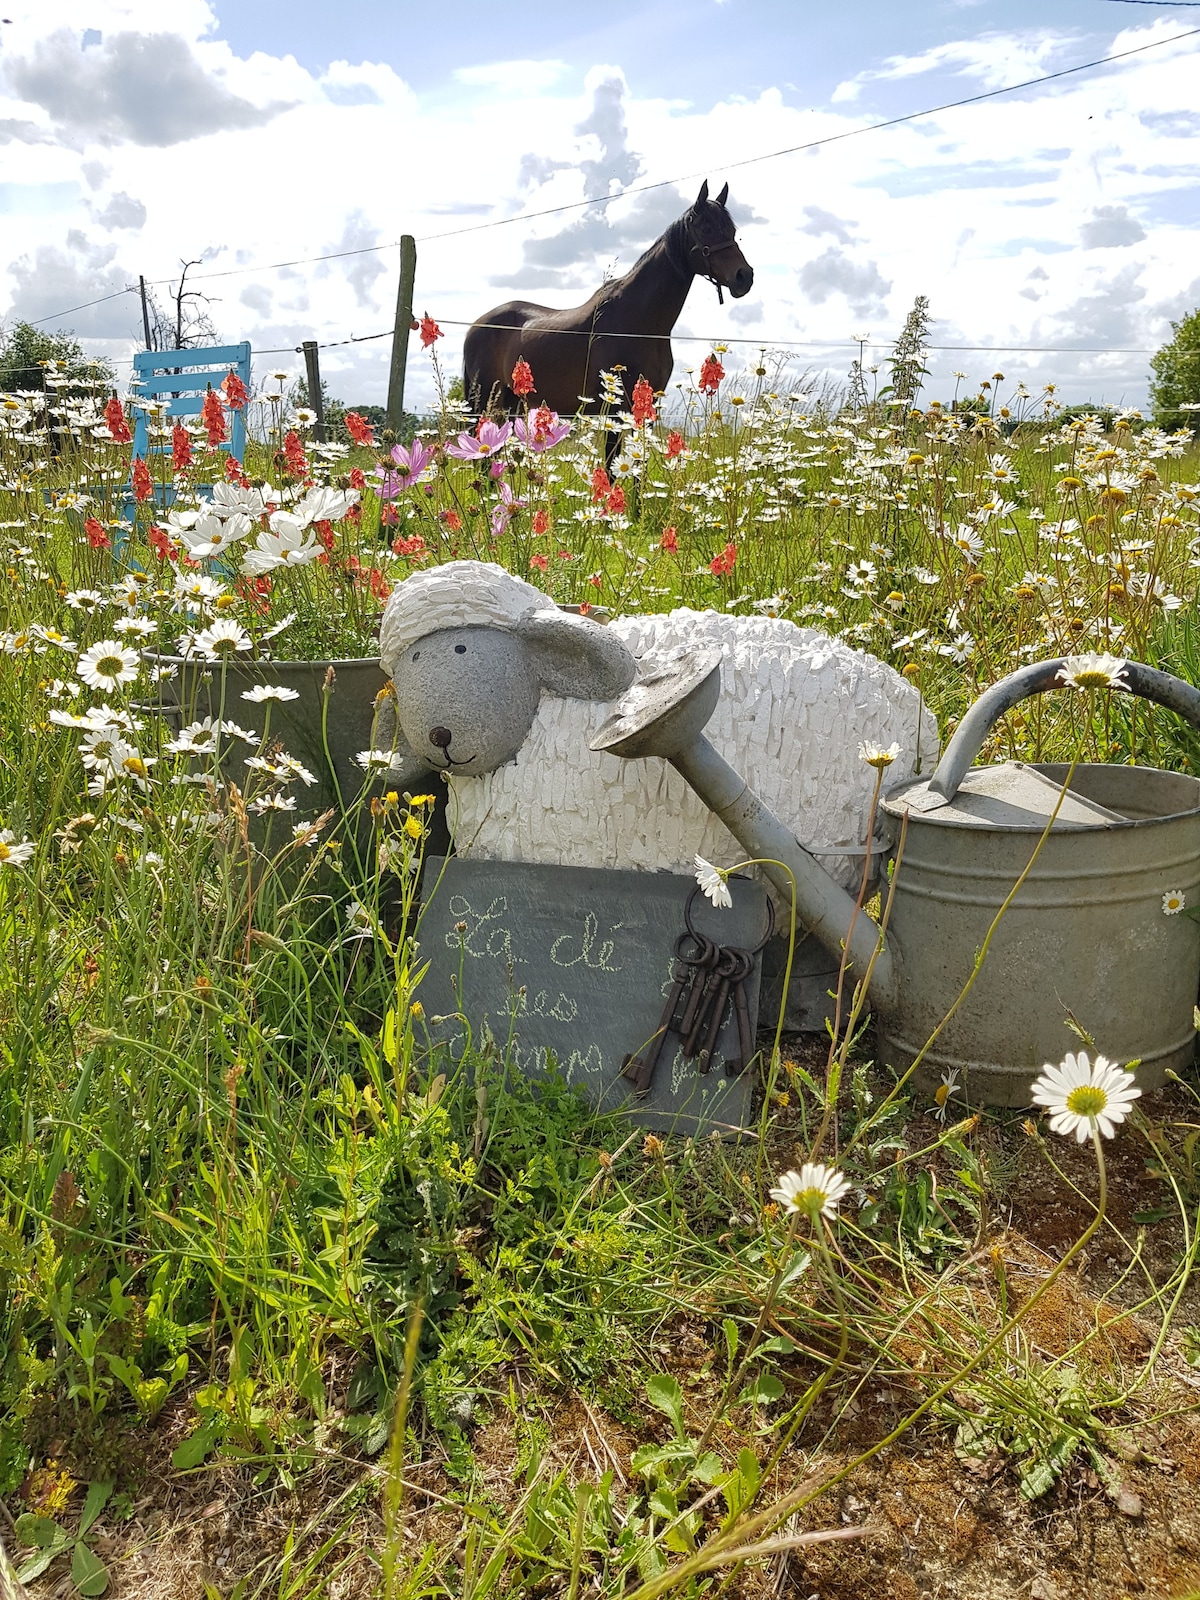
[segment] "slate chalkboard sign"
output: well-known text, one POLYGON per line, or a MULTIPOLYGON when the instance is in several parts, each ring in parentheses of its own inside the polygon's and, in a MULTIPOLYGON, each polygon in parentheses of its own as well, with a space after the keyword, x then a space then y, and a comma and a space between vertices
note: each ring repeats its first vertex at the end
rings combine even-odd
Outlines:
MULTIPOLYGON (((721 1032, 708 1073, 683 1058, 673 1038, 663 1049, 649 1090, 640 1096, 620 1071, 623 1056, 640 1052, 656 1032, 672 984, 675 942, 685 932, 685 908, 696 880, 676 875, 431 857, 425 862, 425 907, 419 931, 420 958, 431 963, 419 992, 432 1039, 461 1054, 469 1033, 478 1042, 485 1027, 526 1075, 542 1076, 552 1061, 566 1081, 583 1086, 596 1106, 625 1112, 637 1123, 659 1131, 735 1133, 748 1125, 757 1061, 745 1075, 726 1076, 725 1062, 738 1056, 737 1028, 732 1016, 721 1032)), ((766 932, 766 896, 761 884, 734 880, 732 909, 715 909, 699 894, 692 905, 693 924, 722 945, 752 948, 766 932)), ((757 1024, 761 962, 757 957, 746 985, 752 1030, 757 1024)))

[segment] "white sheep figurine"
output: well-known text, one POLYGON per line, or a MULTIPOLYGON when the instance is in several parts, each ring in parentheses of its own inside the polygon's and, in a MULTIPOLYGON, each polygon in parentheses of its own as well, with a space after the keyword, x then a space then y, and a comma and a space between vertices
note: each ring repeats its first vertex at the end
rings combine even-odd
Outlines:
POLYGON ((901 746, 884 785, 891 789, 937 758, 938 728, 916 689, 890 666, 823 633, 782 620, 679 609, 664 615, 633 615, 602 624, 560 610, 543 592, 494 564, 460 560, 413 574, 395 588, 381 621, 381 663, 396 686, 400 778, 437 767, 447 771, 456 852, 469 858, 690 873, 695 854, 726 868, 745 858, 740 845, 664 759, 629 760, 588 750, 589 742, 638 673, 694 647, 717 647, 721 654, 721 697, 705 732, 715 747, 843 887, 858 883, 875 772, 859 756, 859 742, 901 746))

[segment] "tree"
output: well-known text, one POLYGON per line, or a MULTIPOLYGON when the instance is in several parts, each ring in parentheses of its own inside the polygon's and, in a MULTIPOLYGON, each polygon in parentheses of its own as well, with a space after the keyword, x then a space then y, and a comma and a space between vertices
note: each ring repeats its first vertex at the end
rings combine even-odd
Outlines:
POLYGON ((203 263, 203 257, 181 263, 181 273, 177 284, 169 289, 167 309, 162 308, 150 286, 146 289, 148 319, 150 326, 151 349, 162 351, 221 343, 207 306, 211 303, 208 296, 186 288, 187 273, 193 267, 203 263))
POLYGON ((1151 365, 1154 375, 1150 389, 1156 424, 1172 430, 1185 426, 1200 432, 1200 409, 1188 409, 1200 406, 1200 307, 1181 320, 1171 324, 1173 336, 1152 358, 1151 365))
POLYGON ((112 369, 107 361, 86 357, 80 343, 69 331, 40 329, 25 321, 19 321, 8 327, 0 326, 0 391, 45 389, 45 364, 52 360, 62 363, 73 385, 92 387, 101 381, 111 386, 115 381, 112 369))

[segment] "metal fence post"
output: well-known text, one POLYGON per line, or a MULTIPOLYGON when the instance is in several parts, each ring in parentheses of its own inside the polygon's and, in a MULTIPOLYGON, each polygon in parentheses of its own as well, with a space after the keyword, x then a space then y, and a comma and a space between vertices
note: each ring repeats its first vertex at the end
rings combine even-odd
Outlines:
POLYGON ((416 242, 412 235, 403 235, 400 242, 400 271, 392 349, 387 404, 387 426, 394 432, 399 431, 404 409, 404 394, 408 341, 413 315, 412 309, 416 264, 416 242))

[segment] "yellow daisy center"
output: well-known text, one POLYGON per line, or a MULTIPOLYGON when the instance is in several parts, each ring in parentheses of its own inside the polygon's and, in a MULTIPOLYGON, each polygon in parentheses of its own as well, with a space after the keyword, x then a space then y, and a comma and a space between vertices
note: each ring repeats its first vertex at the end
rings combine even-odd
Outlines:
POLYGON ((10 859, 12 852, 8 844, 0 840, 0 862, 4 862, 10 859))
POLYGON ((1095 1085, 1082 1085, 1073 1089, 1067 1097, 1066 1104, 1067 1108, 1072 1114, 1093 1119, 1107 1108, 1109 1097, 1105 1090, 1095 1085))
POLYGON ((1074 681, 1080 688, 1100 688, 1111 684, 1113 680, 1110 672, 1105 669, 1083 669, 1075 671, 1074 681))
POLYGON ((95 664, 94 670, 100 675, 114 677, 119 676, 124 670, 124 662, 122 657, 109 655, 99 659, 95 664))

